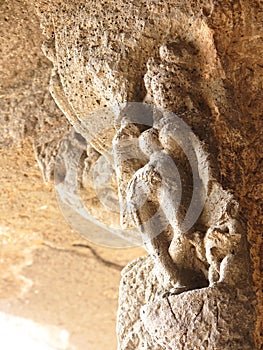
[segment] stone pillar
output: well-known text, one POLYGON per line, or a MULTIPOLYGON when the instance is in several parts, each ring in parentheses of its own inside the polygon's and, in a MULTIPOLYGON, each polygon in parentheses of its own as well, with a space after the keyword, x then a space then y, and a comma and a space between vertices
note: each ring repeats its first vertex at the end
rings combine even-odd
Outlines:
MULTIPOLYGON (((54 0, 35 2, 46 39, 42 49, 54 65, 51 81, 51 94, 70 122, 78 126, 88 113, 106 107, 119 109, 118 120, 109 122, 107 145, 113 146, 119 200, 123 205, 120 220, 121 227, 133 226, 142 236, 149 255, 133 262, 124 269, 121 281, 117 330, 120 350, 149 349, 260 349, 260 337, 262 293, 260 286, 260 259, 262 212, 260 207, 261 187, 261 120, 262 44, 260 33, 262 26, 262 9, 259 1, 149 1, 73 1, 66 3, 54 0), (184 229, 184 219, 190 206, 194 184, 190 174, 191 162, 182 145, 184 140, 188 140, 187 146, 195 165, 196 173, 200 183, 196 205, 205 197, 200 214, 190 228, 184 229), (123 111, 123 103, 134 102, 158 110, 151 125, 143 126, 126 117, 133 113, 129 106, 123 111), (182 181, 182 200, 179 204, 174 201, 178 188, 169 179, 169 171, 160 177, 160 168, 164 169, 167 155, 175 162, 182 181), (123 139, 134 141, 142 157, 142 162, 125 161, 120 154, 123 139), (153 228, 146 223, 161 207, 160 219, 168 223, 156 236, 153 228), (138 209, 140 193, 136 192, 140 181, 152 187, 145 206, 138 209), (177 118, 189 127, 194 136, 182 128, 177 118)), ((91 149, 102 155, 104 135, 99 142, 91 144, 91 149)), ((103 122, 94 118, 94 123, 103 122)))

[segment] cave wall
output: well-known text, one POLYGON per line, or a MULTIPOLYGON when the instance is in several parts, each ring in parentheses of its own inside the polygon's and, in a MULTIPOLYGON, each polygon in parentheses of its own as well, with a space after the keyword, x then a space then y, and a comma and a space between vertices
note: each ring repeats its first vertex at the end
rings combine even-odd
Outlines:
MULTIPOLYGON (((177 108, 184 102, 182 108, 189 108, 190 101, 202 116, 185 119, 211 155, 215 178, 224 190, 232 192, 239 205, 241 221, 245 223, 245 235, 248 242, 252 262, 253 282, 247 288, 254 291, 257 296, 257 321, 250 323, 250 333, 254 331, 255 348, 260 348, 262 323, 262 294, 260 268, 262 252, 262 214, 261 210, 262 176, 261 148, 262 72, 262 40, 260 33, 262 26, 262 8, 259 2, 233 1, 167 2, 146 1, 142 2, 78 2, 62 3, 58 1, 36 1, 34 8, 28 2, 24 3, 25 9, 35 16, 35 10, 41 21, 42 37, 37 22, 27 23, 22 32, 13 25, 16 13, 21 13, 21 3, 5 4, 2 8, 4 31, 17 30, 15 45, 21 45, 19 67, 13 62, 12 49, 7 36, 3 46, 2 64, 3 68, 3 92, 1 102, 3 125, 1 142, 3 148, 28 136, 32 137, 37 160, 42 168, 45 181, 52 179, 54 157, 60 140, 68 128, 67 120, 55 106, 47 91, 52 61, 53 67, 51 93, 66 117, 73 124, 84 118, 88 112, 128 100, 133 102, 152 101, 177 113, 185 112, 177 108), (194 43, 201 53, 195 61, 188 57, 181 57, 180 66, 190 71, 182 76, 175 70, 168 77, 161 65, 174 58, 160 57, 160 47, 178 37, 194 43), (166 83, 173 87, 167 93, 157 92, 158 86, 165 87, 166 83), (159 73, 155 91, 150 79, 159 73), (35 42, 26 40, 29 33, 36 33, 35 42), (44 40, 43 50, 48 60, 41 55, 38 48, 44 40), (23 77, 18 84, 16 80, 17 68, 23 77), (149 65, 149 57, 155 60, 153 66, 149 65), (197 69, 197 77, 190 70, 197 69)), ((135 284, 143 286, 140 303, 153 301, 149 290, 159 287, 155 275, 151 275, 148 285, 144 286, 145 276, 152 269, 152 261, 148 258, 130 266, 123 274, 125 282, 141 271, 140 279, 135 284)), ((173 338, 171 333, 157 335, 154 344, 148 333, 154 332, 154 325, 149 324, 143 341, 158 349, 164 346, 163 337, 173 338)), ((120 300, 121 305, 135 305, 138 301, 128 285, 129 300, 120 300)), ((143 331, 141 322, 138 329, 125 331, 132 335, 143 331)), ((223 300, 228 297, 221 291, 215 300, 223 300)), ((211 310, 212 296, 208 296, 207 310, 211 310)), ((167 315, 167 311, 162 304, 160 310, 167 315)), ((202 296, 198 295, 196 300, 201 300, 202 296)), ((144 311, 150 314, 150 307, 144 311)), ((251 299, 245 305, 251 305, 251 299)), ((126 324, 120 326, 125 330, 126 324)))

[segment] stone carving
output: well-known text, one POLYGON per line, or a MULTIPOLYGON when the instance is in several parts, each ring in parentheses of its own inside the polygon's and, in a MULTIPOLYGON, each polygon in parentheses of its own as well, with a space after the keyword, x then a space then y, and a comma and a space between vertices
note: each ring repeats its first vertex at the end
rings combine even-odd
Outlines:
MULTIPOLYGON (((91 129, 81 127, 85 110, 82 99, 75 97, 76 85, 66 77, 69 69, 62 65, 69 60, 68 53, 63 44, 65 33, 63 21, 54 27, 55 34, 50 35, 44 51, 54 64, 51 86, 51 92, 61 109, 86 140, 91 151, 95 150, 98 157, 104 156, 113 167, 117 177, 113 187, 120 203, 120 225, 125 232, 135 229, 142 237, 149 255, 130 264, 124 269, 120 290, 120 300, 117 329, 120 350, 143 349, 254 349, 253 332, 254 316, 250 266, 245 226, 239 214, 238 203, 231 192, 221 185, 216 159, 217 151, 213 143, 213 122, 233 110, 232 102, 228 100, 229 89, 225 81, 225 73, 221 65, 211 30, 203 18, 191 19, 191 10, 171 9, 172 16, 168 10, 170 30, 163 34, 156 16, 156 3, 148 6, 146 13, 154 17, 161 34, 150 36, 150 24, 143 18, 146 27, 134 35, 134 41, 123 45, 119 36, 107 38, 108 46, 98 52, 96 47, 90 47, 90 57, 76 44, 74 55, 76 75, 89 77, 89 82, 106 105, 119 107, 118 113, 105 121, 97 117, 96 122, 108 132, 99 134, 96 138, 90 136, 91 129), (133 75, 123 63, 135 46, 133 42, 149 36, 149 43, 140 61, 135 53, 131 65, 134 72, 138 64, 138 74, 133 75), (137 100, 143 105, 144 123, 136 119, 142 111, 128 104, 124 106, 127 100, 137 100), (197 137, 193 138, 177 121, 178 117, 189 125, 197 137), (196 213, 201 205, 201 211, 193 223, 187 213, 196 213), (137 90, 136 81, 139 76, 144 78, 137 90), (230 314, 242 315, 239 323, 230 314), (120 52, 112 49, 117 42, 121 48, 120 52), (191 30, 184 32, 187 23, 191 30), (114 158, 108 152, 112 147, 114 158), (149 116, 147 106, 152 106, 149 116), (109 46, 113 52, 109 53, 109 46)), ((84 23, 83 16, 76 32, 68 30, 74 38, 70 44, 84 39, 84 23)))
MULTIPOLYGON (((133 223, 143 235, 146 247, 156 263, 157 276, 165 289, 174 288, 173 292, 178 293, 185 290, 203 287, 226 279, 226 269, 231 260, 240 248, 241 237, 244 233, 238 220, 237 204, 231 195, 218 184, 213 176, 209 163, 207 154, 200 144, 191 139, 191 134, 184 130, 180 124, 176 123, 174 115, 166 117, 160 111, 154 118, 152 127, 142 131, 135 123, 129 122, 129 114, 133 115, 139 112, 135 110, 125 111, 113 142, 113 146, 116 162, 117 177, 119 181, 121 209, 121 222, 124 229, 133 223), (202 197, 209 197, 205 205, 204 212, 210 213, 210 219, 208 224, 204 216, 193 222, 187 231, 182 225, 191 201, 193 189, 192 176, 194 171, 198 179, 198 194, 194 200, 202 207, 202 197), (146 165, 135 162, 133 157, 127 161, 127 145, 122 147, 124 140, 130 142, 137 138, 137 149, 134 154, 144 153, 146 165), (221 212, 221 217, 213 217, 212 211, 221 212), (147 187, 149 195, 143 192, 143 185, 147 187), (178 179, 183 180, 182 189, 178 184, 178 179), (147 198, 144 205, 141 204, 143 196, 147 198), (194 165, 189 166, 189 157, 194 165), (180 191, 184 191, 182 201, 180 191), (197 168, 202 162, 202 169, 197 168), (155 215, 155 220, 149 220, 155 215), (198 227, 204 228, 199 232, 198 227), (210 204, 214 202, 216 207, 210 204)), ((162 76, 156 67, 154 76, 153 60, 151 59, 145 79, 148 94, 146 98, 149 102, 150 96, 159 108, 169 108, 173 102, 166 97, 164 79, 168 86, 179 79, 173 75, 162 76), (153 81, 149 84, 150 76, 153 81)), ((192 56, 197 54, 193 44, 179 41, 160 46, 160 58, 180 70, 180 58, 186 67, 192 56), (187 59, 183 55, 186 51, 187 59)), ((185 92, 188 88, 181 83, 182 96, 175 102, 178 113, 192 114, 193 104, 190 98, 185 92)), ((164 70, 164 65, 159 62, 164 70)), ((195 212, 195 207, 190 209, 195 212)))
MULTIPOLYGON (((186 213, 191 201, 191 194, 193 186, 191 175, 191 168, 186 155, 181 147, 186 139, 191 137, 191 132, 183 129, 183 125, 176 121, 174 115, 163 116, 160 112, 153 113, 153 126, 144 130, 140 131, 138 126, 129 122, 128 118, 137 113, 147 112, 136 108, 132 105, 123 112, 124 116, 113 143, 113 148, 115 156, 117 177, 120 190, 121 216, 121 222, 123 229, 134 225, 142 235, 147 250, 152 256, 156 263, 157 275, 164 288, 181 290, 193 287, 194 283, 199 283, 200 287, 206 285, 206 280, 200 269, 200 261, 194 256, 189 259, 192 271, 189 276, 187 264, 182 262, 184 256, 190 249, 188 233, 186 229, 188 224, 190 231, 200 212, 194 217, 197 208, 189 207, 192 217, 188 218, 192 223, 184 223, 186 213), (127 157, 127 141, 137 146, 137 151, 132 150, 132 154, 136 154, 142 164, 135 161, 133 156, 127 157), (192 277, 196 278, 196 274, 200 276, 200 281, 191 281, 192 277), (144 157, 139 154, 143 153, 144 157)), ((192 158, 191 165, 196 167, 194 171, 198 181, 195 185, 197 191, 195 200, 199 202, 200 207, 202 207, 202 196, 205 196, 207 189, 208 168, 203 168, 203 174, 198 171, 198 157, 206 162, 206 156, 204 152, 197 155, 195 151, 200 152, 200 149, 195 150, 192 144, 195 140, 188 140, 186 153, 192 158)))
MULTIPOLYGON (((127 202, 124 224, 133 222, 145 237, 145 246, 151 257, 153 263, 151 273, 155 275, 160 285, 153 292, 152 300, 138 295, 134 304, 141 303, 142 307, 134 311, 134 315, 125 321, 121 309, 118 316, 120 349, 144 349, 146 345, 155 348, 148 339, 149 335, 154 344, 158 344, 157 349, 183 349, 187 342, 187 348, 214 349, 227 349, 233 347, 239 349, 249 349, 254 346, 250 335, 245 342, 241 343, 241 338, 231 339, 236 331, 236 324, 229 324, 229 333, 223 341, 219 331, 212 343, 201 329, 199 338, 182 328, 186 319, 193 319, 201 314, 207 299, 212 319, 219 313, 226 314, 226 307, 220 307, 221 300, 228 300, 228 311, 235 313, 241 311, 248 314, 241 302, 249 299, 247 287, 250 279, 249 269, 243 269, 244 265, 249 267, 245 230, 238 213, 238 204, 231 193, 223 189, 214 176, 214 168, 203 145, 189 142, 189 136, 172 119, 166 118, 164 113, 153 122, 153 127, 141 132, 125 120, 117 132, 116 143, 124 138, 138 138, 138 146, 147 158, 146 165, 138 169, 129 167, 129 179, 122 177, 125 161, 119 165, 119 174, 121 186, 125 183, 125 191, 127 202), (186 232, 183 228, 183 222, 190 203, 193 187, 190 175, 196 170, 200 180, 197 199, 199 206, 204 193, 207 198, 201 215, 186 232), (156 221, 151 225, 145 224, 155 213, 160 206, 161 214, 158 218, 162 224, 164 215, 169 224, 160 230, 156 221), (189 161, 182 147, 183 143, 192 146, 191 156, 196 158, 196 169, 189 168, 189 161), (180 204, 176 202, 180 196, 176 177, 183 179, 183 198, 180 204), (143 182, 149 189, 145 206, 140 204, 143 192, 143 182), (233 293, 237 285, 240 296, 237 303, 234 299, 229 298, 229 294, 233 293), (189 303, 193 308, 188 313, 183 310, 189 303), (175 162, 179 171, 177 175, 171 165, 175 162), (161 232, 158 236, 155 229, 161 232), (140 335, 136 335, 139 327, 140 335), (175 335, 178 331, 182 336, 175 335), (201 170, 197 165, 202 164, 201 170), (136 320, 136 327, 132 326, 136 320), (216 306, 212 307, 213 301, 216 306)), ((158 79, 152 77, 151 90, 146 91, 158 107, 166 108, 174 102, 164 93, 168 90, 163 83, 163 77, 155 67, 155 75, 158 79)), ((189 118, 197 113, 189 96, 183 95, 177 103, 179 113, 187 114, 189 118)), ((136 280, 134 274, 140 270, 132 266, 123 273, 123 281, 135 280, 135 291, 141 281, 136 280)), ((200 327, 212 327, 212 322, 201 318, 200 327)), ((126 285, 122 285, 120 301, 123 305, 122 295, 128 291, 126 285)), ((248 335, 249 327, 241 323, 239 327, 248 335)), ((145 289, 153 288, 153 283, 150 278, 149 284, 144 282, 145 289)), ((160 56, 167 51, 167 45, 160 48, 160 56)), ((146 86, 152 73, 147 72, 146 77, 146 86)), ((196 322, 194 332, 198 332, 199 327, 196 322)), ((187 90, 185 86, 181 86, 183 92, 187 90)), ((114 149, 117 155, 119 150, 116 146, 114 149)), ((165 84, 170 85, 168 77, 165 84)), ((184 43, 183 48, 188 46, 184 43)))

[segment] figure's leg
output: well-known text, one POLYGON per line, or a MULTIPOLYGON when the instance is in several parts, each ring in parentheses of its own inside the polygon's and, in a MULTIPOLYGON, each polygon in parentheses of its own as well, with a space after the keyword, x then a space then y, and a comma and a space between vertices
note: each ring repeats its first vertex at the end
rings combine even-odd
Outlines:
POLYGON ((200 266, 203 265, 197 257, 196 247, 192 244, 190 239, 194 235, 194 231, 190 230, 186 232, 183 230, 185 218, 189 203, 189 199, 185 192, 186 185, 184 182, 187 178, 187 174, 184 173, 184 169, 181 169, 179 164, 176 168, 173 160, 170 156, 160 153, 159 157, 158 168, 161 167, 162 181, 158 195, 158 199, 165 217, 170 225, 173 232, 172 239, 168 249, 169 255, 176 266, 178 271, 177 279, 180 285, 185 287, 186 290, 205 286, 207 285, 207 281, 200 266))
POLYGON ((161 208, 156 194, 159 190, 161 182, 161 178, 159 173, 154 168, 151 164, 148 164, 136 172, 129 184, 126 197, 128 214, 132 219, 134 224, 141 233, 146 250, 153 258, 155 265, 156 274, 159 281, 167 291, 173 288, 181 289, 179 272, 169 253, 169 240, 167 236, 167 231, 172 230, 161 208))

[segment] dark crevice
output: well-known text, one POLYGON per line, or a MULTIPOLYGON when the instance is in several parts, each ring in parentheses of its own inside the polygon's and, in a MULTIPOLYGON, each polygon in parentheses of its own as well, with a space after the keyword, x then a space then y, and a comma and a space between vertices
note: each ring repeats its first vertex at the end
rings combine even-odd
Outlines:
POLYGON ((105 259, 100 256, 96 251, 96 250, 87 244, 73 244, 69 247, 59 247, 55 245, 54 245, 50 242, 44 242, 42 243, 43 245, 55 250, 70 253, 72 253, 83 256, 87 255, 83 252, 81 252, 78 250, 73 248, 81 248, 88 249, 92 254, 97 261, 107 267, 110 268, 120 271, 125 267, 123 266, 105 259))
POLYGON ((89 249, 91 253, 92 253, 96 260, 108 267, 120 271, 125 267, 123 266, 110 261, 103 258, 97 253, 95 249, 90 246, 86 244, 74 244, 71 246, 79 248, 89 249))
POLYGON ((172 314, 172 315, 177 322, 177 319, 174 312, 173 312, 169 298, 167 297, 166 299, 169 307, 172 314))

